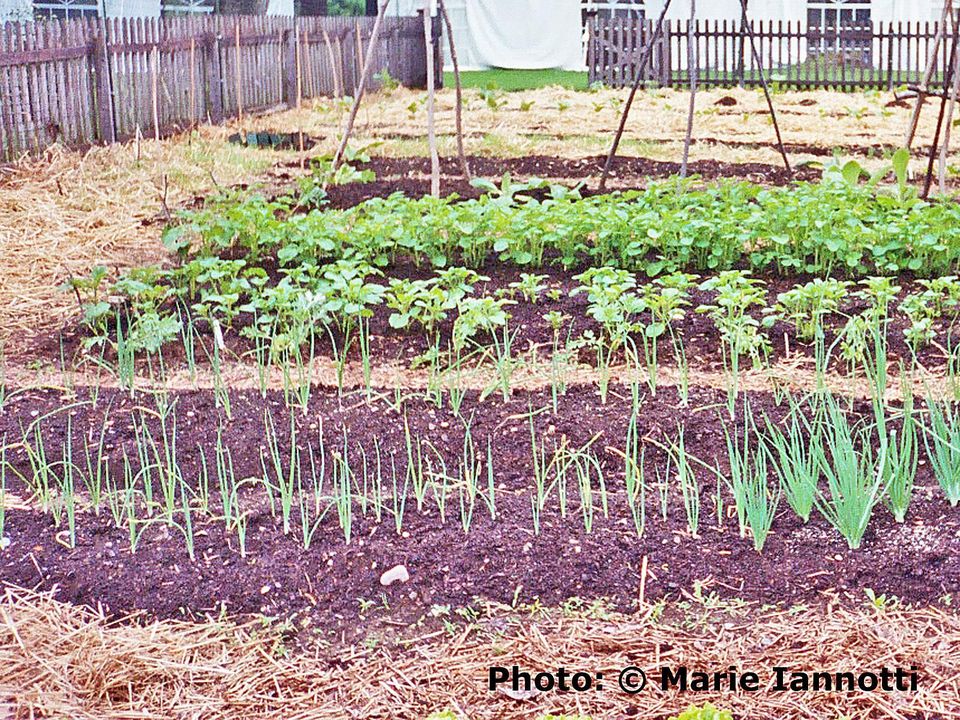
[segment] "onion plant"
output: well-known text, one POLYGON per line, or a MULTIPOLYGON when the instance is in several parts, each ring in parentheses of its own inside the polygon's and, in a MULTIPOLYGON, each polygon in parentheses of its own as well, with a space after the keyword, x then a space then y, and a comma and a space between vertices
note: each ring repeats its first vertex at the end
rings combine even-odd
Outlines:
POLYGON ((825 519, 843 535, 851 549, 859 548, 875 507, 882 501, 885 490, 886 465, 889 460, 888 439, 880 434, 880 448, 874 453, 872 446, 873 429, 863 421, 852 424, 833 396, 825 397, 825 405, 821 420, 823 427, 823 444, 816 449, 820 469, 826 479, 827 491, 819 490, 814 503, 825 519))
MULTIPOLYGON (((741 441, 738 430, 732 433, 725 425, 725 433, 729 470, 728 486, 733 496, 738 520, 740 536, 745 537, 747 527, 751 532, 755 549, 761 551, 766 541, 782 495, 782 489, 778 482, 770 489, 768 478, 767 455, 759 441, 757 430, 751 418, 749 403, 744 402, 745 418, 741 441)), ((723 474, 718 467, 718 475, 723 474)))
POLYGON ((638 423, 638 413, 636 409, 631 413, 627 428, 624 453, 625 498, 638 537, 642 537, 645 529, 646 513, 645 449, 639 436, 638 423))
POLYGON ((301 457, 297 439, 296 423, 292 413, 290 417, 289 444, 289 453, 285 469, 279 440, 270 411, 264 410, 264 419, 265 437, 267 448, 266 458, 263 451, 259 454, 265 487, 271 487, 276 490, 279 500, 284 534, 289 534, 291 529, 291 520, 296 490, 300 482, 301 470, 300 465, 301 457))
POLYGON ((817 496, 819 481, 821 474, 820 459, 822 455, 822 424, 817 420, 811 422, 806 418, 799 404, 790 397, 791 410, 780 426, 764 415, 765 430, 761 437, 762 445, 768 461, 775 471, 788 504, 804 523, 808 522, 817 496))
POLYGON ((941 402, 929 396, 926 402, 929 414, 929 426, 924 426, 924 441, 928 457, 938 482, 950 504, 955 507, 960 503, 960 412, 955 404, 947 402, 941 402))
POLYGON ((885 443, 888 452, 887 461, 883 466, 883 483, 886 489, 885 502, 898 523, 902 523, 910 506, 918 464, 918 441, 913 399, 910 389, 911 384, 906 378, 902 384, 904 391, 902 417, 902 423, 900 429, 888 427, 888 418, 882 403, 876 401, 875 408, 878 435, 886 438, 885 443))
MULTIPOLYGON (((666 449, 669 460, 667 467, 666 481, 669 482, 671 465, 675 468, 676 476, 685 512, 688 529, 693 537, 698 537, 701 502, 700 497, 700 485, 692 464, 692 458, 686 449, 685 436, 685 430, 682 425, 678 425, 676 439, 668 441, 666 449)), ((664 484, 662 500, 664 516, 666 519, 666 499, 667 485, 664 484)))

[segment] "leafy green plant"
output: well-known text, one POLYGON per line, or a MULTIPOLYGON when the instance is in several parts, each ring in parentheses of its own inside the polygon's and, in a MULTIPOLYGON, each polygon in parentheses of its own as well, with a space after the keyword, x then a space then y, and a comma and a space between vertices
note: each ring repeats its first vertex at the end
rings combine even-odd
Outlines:
POLYGON ((589 331, 582 340, 595 348, 600 376, 600 392, 602 401, 606 402, 610 366, 617 352, 626 350, 629 360, 631 351, 636 355, 630 333, 644 331, 637 317, 646 308, 645 303, 634 291, 636 280, 628 271, 607 267, 589 269, 575 277, 581 284, 571 292, 571 297, 586 292, 588 301, 587 314, 599 323, 601 332, 598 336, 589 331))
POLYGON ((728 375, 728 409, 732 418, 735 408, 735 402, 739 392, 739 369, 741 356, 749 356, 756 365, 768 353, 769 341, 760 332, 760 322, 748 313, 751 308, 765 305, 766 299, 762 281, 750 277, 744 271, 724 271, 700 284, 700 290, 716 292, 713 303, 699 306, 697 312, 705 313, 712 319, 720 334, 725 367, 728 375))
POLYGON ((733 720, 733 714, 727 710, 720 710, 710 703, 700 706, 691 705, 688 709, 684 711, 677 716, 672 716, 669 720, 733 720))
POLYGON ((547 275, 526 273, 520 273, 520 280, 509 283, 508 288, 513 292, 519 293, 524 300, 535 305, 547 286, 542 283, 547 277, 547 275))
POLYGON ((841 303, 846 297, 850 282, 833 279, 823 279, 817 278, 805 284, 797 286, 778 295, 776 304, 770 310, 769 320, 777 318, 782 319, 794 325, 799 339, 803 341, 813 341, 823 330, 823 320, 825 316, 838 312, 841 303))

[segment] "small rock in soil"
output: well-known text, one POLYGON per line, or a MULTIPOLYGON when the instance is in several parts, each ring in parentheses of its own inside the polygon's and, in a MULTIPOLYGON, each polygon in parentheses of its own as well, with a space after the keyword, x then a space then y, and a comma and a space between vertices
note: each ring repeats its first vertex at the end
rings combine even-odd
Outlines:
POLYGON ((380 584, 385 587, 388 587, 397 582, 404 583, 411 579, 408 572, 404 565, 398 565, 383 573, 380 578, 380 584))

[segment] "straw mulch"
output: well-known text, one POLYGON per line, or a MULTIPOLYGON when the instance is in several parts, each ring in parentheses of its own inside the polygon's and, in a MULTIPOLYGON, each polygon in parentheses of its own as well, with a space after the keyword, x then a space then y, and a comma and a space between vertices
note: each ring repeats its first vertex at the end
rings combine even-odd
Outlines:
MULTIPOLYGON (((870 398, 875 390, 862 373, 855 376, 829 372, 817 378, 811 357, 795 356, 782 359, 768 367, 742 370, 738 378, 740 391, 765 392, 781 391, 814 392, 822 385, 838 396, 870 398)), ((26 368, 10 363, 5 367, 0 364, 0 374, 11 388, 20 390, 54 388, 65 392, 94 387, 120 387, 116 377, 95 371, 75 371, 66 375, 52 368, 40 369, 26 368)), ((428 369, 410 367, 401 361, 379 362, 369 369, 370 386, 382 391, 405 390, 423 391, 438 382, 428 369)), ((232 389, 240 391, 259 391, 262 384, 273 390, 282 390, 290 386, 278 367, 271 367, 263 377, 256 366, 242 361, 225 361, 220 372, 220 379, 232 389)), ((217 380, 208 368, 199 367, 192 373, 186 368, 167 367, 164 378, 149 378, 146 373, 137 380, 137 388, 174 391, 215 389, 217 380)), ((657 374, 657 388, 679 387, 684 379, 690 388, 728 389, 730 378, 721 370, 688 368, 684 378, 674 366, 659 366, 657 374)), ((540 358, 520 356, 521 363, 510 378, 512 389, 534 391, 549 388, 555 381, 554 370, 540 358)), ((909 377, 909 387, 914 397, 953 397, 960 395, 960 380, 936 371, 916 371, 909 377)), ((463 389, 482 391, 496 385, 499 380, 496 368, 488 364, 460 369, 458 377, 445 380, 463 389)), ((338 388, 338 367, 331 358, 317 357, 310 366, 310 380, 315 387, 338 388)), ((646 385, 650 377, 645 370, 616 364, 608 369, 608 378, 614 386, 626 387, 635 382, 646 385)), ((601 378, 597 369, 588 365, 570 363, 563 371, 566 385, 597 385, 601 378)), ((366 388, 366 372, 360 363, 350 361, 343 369, 342 384, 347 389, 366 388)), ((897 375, 897 368, 891 365, 886 391, 887 401, 903 400, 905 378, 897 375)))
POLYGON ((35 331, 48 330, 77 309, 74 296, 60 287, 71 277, 86 276, 95 265, 104 264, 113 270, 161 260, 165 256, 160 240, 165 203, 171 211, 196 194, 210 194, 219 185, 227 186, 261 173, 279 157, 227 144, 224 128, 204 128, 199 131, 160 141, 133 142, 75 151, 54 145, 40 157, 26 157, 0 173, 0 306, 5 310, 0 328, 0 346, 35 331))
POLYGON ((637 616, 597 619, 504 615, 467 628, 454 640, 441 632, 404 650, 340 653, 329 659, 284 651, 279 635, 259 624, 109 621, 101 615, 24 590, 8 590, 0 606, 0 694, 20 717, 96 718, 103 720, 142 718, 425 718, 435 711, 450 710, 458 718, 532 719, 547 713, 595 717, 665 717, 695 702, 711 701, 751 720, 846 717, 855 720, 918 717, 960 718, 960 618, 934 609, 849 611, 834 607, 716 617, 700 606, 675 624, 637 616), (772 666, 837 672, 917 665, 921 675, 918 693, 830 693, 784 694, 762 690, 754 694, 708 693, 682 696, 651 687, 630 698, 615 688, 619 669, 632 665, 642 667, 652 679, 662 665, 714 670, 733 665, 769 676, 772 666), (561 667, 605 673, 604 690, 581 694, 547 694, 519 700, 485 689, 489 665, 516 665, 536 671, 561 667))
MULTIPOLYGON (((464 114, 467 152, 492 156, 534 154, 576 157, 607 152, 628 91, 609 89, 592 92, 547 88, 499 94, 494 110, 477 90, 465 90, 467 105, 464 114)), ((910 107, 886 106, 894 99, 892 93, 845 93, 826 91, 786 92, 775 94, 774 101, 784 142, 828 148, 841 147, 900 146, 911 114, 910 107)), ((763 94, 755 90, 734 88, 699 90, 693 139, 703 141, 693 145, 690 157, 725 162, 760 162, 778 165, 782 161, 774 145, 775 133, 763 94), (717 104, 733 98, 733 106, 717 104)), ((661 89, 638 93, 631 112, 621 153, 674 161, 680 160, 687 122, 688 92, 678 89, 661 89)), ((377 154, 402 155, 425 151, 425 116, 422 91, 400 89, 366 98, 356 126, 357 142, 386 139, 376 150, 377 154)), ((344 111, 327 99, 307 102, 302 109, 279 112, 271 117, 272 125, 283 131, 302 131, 328 139, 340 130, 344 111)), ((441 134, 440 149, 443 154, 455 153, 453 141, 455 96, 450 88, 441 91, 437 100, 437 132, 441 134)), ((937 110, 928 104, 920 123, 916 144, 928 144, 933 136, 937 110)), ((805 153, 792 152, 793 162, 824 158, 805 153)), ((860 158, 866 166, 878 166, 882 158, 860 158)))

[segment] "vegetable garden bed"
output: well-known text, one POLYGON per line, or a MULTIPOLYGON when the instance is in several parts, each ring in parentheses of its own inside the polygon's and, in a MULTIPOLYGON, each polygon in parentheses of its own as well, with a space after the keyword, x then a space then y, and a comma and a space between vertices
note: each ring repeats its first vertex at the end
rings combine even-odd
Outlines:
POLYGON ((53 591, 61 600, 169 619, 235 614, 276 616, 290 622, 287 639, 304 647, 391 643, 472 626, 485 602, 526 609, 555 605, 576 613, 639 613, 648 620, 690 602, 737 612, 752 606, 869 606, 878 613, 906 605, 952 607, 960 578, 960 354, 955 337, 960 308, 960 208, 950 200, 920 201, 906 179, 906 156, 895 156, 884 172, 869 179, 856 163, 829 167, 822 181, 780 186, 733 181, 655 182, 625 193, 594 195, 547 182, 477 181, 469 198, 368 198, 364 161, 331 176, 321 167, 289 194, 272 199, 234 193, 180 214, 163 236, 172 261, 110 278, 106 267, 70 282, 84 319, 44 347, 60 375, 56 388, 0 383, 0 577, 10 583, 53 591), (768 392, 747 388, 746 376, 770 377, 768 392), (409 578, 386 584, 383 573, 399 565, 409 578), (243 390, 230 381, 240 367, 253 384, 243 390), (393 379, 376 372, 383 365, 398 369, 393 379))

